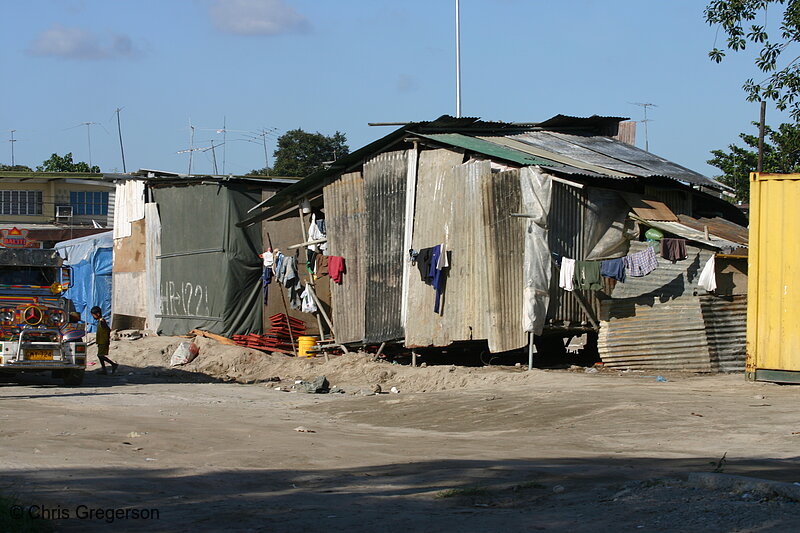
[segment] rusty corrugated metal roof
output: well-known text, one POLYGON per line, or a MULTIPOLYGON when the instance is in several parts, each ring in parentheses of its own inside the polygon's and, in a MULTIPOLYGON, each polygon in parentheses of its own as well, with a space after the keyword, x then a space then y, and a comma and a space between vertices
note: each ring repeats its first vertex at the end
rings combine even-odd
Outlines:
POLYGON ((704 218, 696 219, 684 214, 678 216, 681 223, 700 231, 704 231, 704 227, 708 228, 709 233, 729 241, 735 242, 742 245, 748 245, 749 239, 749 229, 718 217, 712 218, 704 218))

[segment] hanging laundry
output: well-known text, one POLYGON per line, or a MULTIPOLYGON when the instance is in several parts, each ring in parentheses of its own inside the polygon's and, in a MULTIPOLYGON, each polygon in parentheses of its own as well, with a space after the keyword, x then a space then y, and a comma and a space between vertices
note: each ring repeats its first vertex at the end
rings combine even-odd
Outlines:
POLYGON ((285 256, 280 252, 276 251, 274 263, 274 269, 273 271, 275 275, 277 281, 282 284, 283 282, 283 265, 285 256))
POLYGON ((684 260, 688 257, 686 249, 686 240, 684 239, 663 238, 661 241, 661 257, 673 262, 673 263, 680 260, 684 260))
POLYGON ((284 287, 288 288, 293 285, 295 279, 299 280, 297 269, 297 261, 296 257, 292 256, 285 256, 283 262, 283 275, 282 280, 284 287))
POLYGON ((292 309, 300 309, 302 304, 300 296, 301 290, 300 280, 297 269, 297 260, 296 256, 283 256, 280 268, 276 275, 276 279, 287 291, 288 298, 292 309))
POLYGON ((644 250, 630 255, 624 258, 625 264, 631 276, 640 277, 647 275, 657 268, 658 264, 657 258, 655 253, 653 247, 648 245, 644 250))
POLYGON ((433 278, 431 274, 431 267, 434 247, 426 248, 420 249, 416 257, 416 261, 417 267, 420 273, 421 281, 430 284, 433 278))
POLYGON ((262 258, 264 268, 271 268, 274 263, 274 257, 272 252, 269 247, 266 251, 259 255, 260 258, 262 258))
POLYGON ((601 263, 600 272, 602 276, 616 280, 624 283, 625 279, 625 265, 622 257, 617 259, 603 260, 601 263))
POLYGON ((698 281, 698 285, 710 293, 717 289, 715 270, 715 255, 711 255, 700 274, 698 281))
MULTIPOLYGON (((312 214, 307 236, 307 240, 310 242, 326 238, 325 233, 321 231, 316 222, 316 214, 312 214)), ((327 249, 327 242, 323 243, 311 244, 306 247, 310 251, 324 253, 327 249)))
POLYGON ((448 257, 449 253, 446 248, 444 242, 440 246, 439 258, 437 261, 436 268, 440 270, 444 269, 449 267, 449 259, 448 257))
POLYGON ((262 276, 263 298, 263 302, 266 306, 268 302, 268 289, 271 282, 273 273, 271 267, 265 266, 263 270, 262 276))
POLYGON ((574 259, 563 257, 561 260, 561 264, 559 278, 559 287, 570 292, 574 290, 574 286, 573 282, 576 262, 574 259))
POLYGON ((326 276, 328 276, 329 272, 328 260, 329 256, 318 254, 315 260, 315 266, 314 271, 315 279, 320 279, 326 276))
POLYGON ((575 261, 574 284, 575 288, 585 290, 599 290, 603 288, 600 277, 600 263, 597 261, 575 261))
POLYGON ((308 283, 305 283, 305 289, 301 295, 301 311, 308 313, 314 313, 318 310, 315 302, 311 294, 311 290, 308 283))
POLYGON ((338 284, 342 284, 342 274, 346 272, 345 267, 345 261, 343 257, 337 256, 328 256, 328 268, 330 276, 333 281, 338 284))
POLYGON ((309 273, 313 275, 316 264, 316 258, 319 254, 311 250, 307 250, 307 257, 306 268, 308 269, 309 273))
MULTIPOLYGON (((436 268, 440 263, 440 260, 442 253, 442 245, 438 245, 433 248, 431 258, 431 262, 429 274, 433 288, 435 289, 435 297, 434 312, 438 314, 440 310, 440 306, 441 296, 443 292, 446 279, 446 274, 443 268, 436 268)), ((440 264, 448 264, 446 257, 440 264)), ((444 254, 446 255, 448 251, 444 250, 444 254)))
POLYGON ((320 213, 315 213, 316 224, 318 228, 321 233, 326 235, 326 227, 325 218, 321 216, 323 215, 320 213))

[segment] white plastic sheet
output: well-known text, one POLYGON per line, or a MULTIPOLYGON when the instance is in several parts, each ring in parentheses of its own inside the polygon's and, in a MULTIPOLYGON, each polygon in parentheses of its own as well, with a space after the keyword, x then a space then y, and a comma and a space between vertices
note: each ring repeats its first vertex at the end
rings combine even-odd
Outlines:
POLYGON ((542 333, 550 298, 550 287, 552 271, 551 254, 548 242, 548 232, 547 221, 551 206, 552 190, 552 179, 538 167, 523 167, 520 173, 520 181, 523 210, 527 217, 523 219, 526 227, 524 249, 523 278, 524 282, 523 315, 523 330, 538 335, 542 333))

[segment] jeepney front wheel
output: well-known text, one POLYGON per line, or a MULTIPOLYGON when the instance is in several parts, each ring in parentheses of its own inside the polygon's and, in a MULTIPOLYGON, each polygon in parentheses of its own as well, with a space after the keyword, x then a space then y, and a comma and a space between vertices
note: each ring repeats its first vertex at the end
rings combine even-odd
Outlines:
POLYGON ((85 372, 84 370, 68 370, 64 372, 62 378, 65 386, 80 386, 82 383, 84 378, 85 372))

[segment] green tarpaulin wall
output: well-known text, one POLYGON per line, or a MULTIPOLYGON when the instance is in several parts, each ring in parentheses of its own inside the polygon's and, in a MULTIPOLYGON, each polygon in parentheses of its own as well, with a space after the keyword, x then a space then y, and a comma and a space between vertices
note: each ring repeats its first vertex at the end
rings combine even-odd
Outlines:
POLYGON ((183 335, 196 328, 229 337, 235 334, 260 333, 262 329, 262 261, 257 255, 262 252, 260 224, 244 229, 235 226, 261 198, 261 191, 242 184, 227 183, 223 185, 198 184, 154 188, 154 193, 161 221, 161 252, 158 258, 160 269, 161 326, 158 332, 165 335, 183 335))

